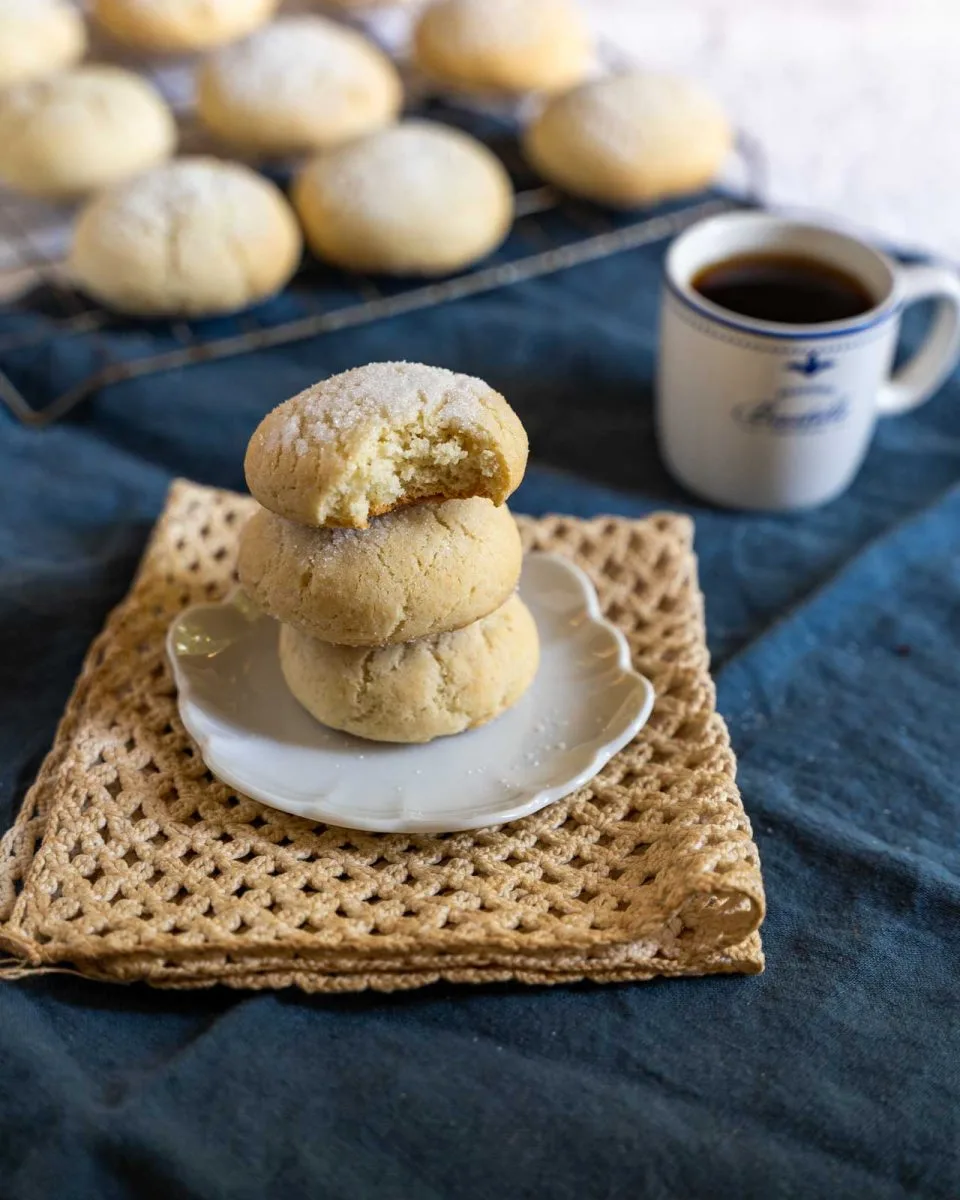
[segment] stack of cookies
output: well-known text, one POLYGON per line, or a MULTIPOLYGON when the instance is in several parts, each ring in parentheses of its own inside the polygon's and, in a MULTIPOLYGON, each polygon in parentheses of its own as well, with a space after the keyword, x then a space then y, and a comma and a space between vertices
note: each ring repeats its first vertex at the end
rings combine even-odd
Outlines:
POLYGON ((280 663, 289 688, 301 704, 321 723, 372 740, 422 743, 483 724, 506 710, 523 695, 536 673, 539 650, 534 620, 516 593, 522 555, 518 529, 504 502, 523 478, 528 444, 522 423, 504 399, 481 380, 420 364, 380 363, 345 372, 306 390, 269 413, 252 436, 244 463, 249 488, 262 507, 242 532, 238 566, 241 583, 262 609, 280 622, 280 663))

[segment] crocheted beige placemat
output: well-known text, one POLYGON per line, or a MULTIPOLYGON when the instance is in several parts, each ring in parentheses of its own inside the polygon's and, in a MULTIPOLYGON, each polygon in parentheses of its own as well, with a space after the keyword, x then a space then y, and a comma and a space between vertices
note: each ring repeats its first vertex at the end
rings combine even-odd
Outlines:
POLYGON ((12 830, 0 841, 0 947, 7 955, 0 972, 12 978, 47 969, 74 969, 90 977, 168 986, 300 987, 312 991, 407 988, 434 982, 621 980, 763 969, 758 929, 765 909, 758 857, 735 783, 735 763, 722 719, 715 712, 689 519, 671 514, 644 519, 519 518, 525 545, 569 554, 594 578, 606 615, 627 634, 636 664, 654 683, 658 698, 649 725, 584 790, 510 826, 446 835, 373 835, 310 823, 246 799, 212 778, 180 722, 163 644, 168 623, 185 604, 221 597, 232 584, 237 531, 255 506, 248 498, 179 481, 173 486, 132 588, 92 645, 49 754, 12 830))

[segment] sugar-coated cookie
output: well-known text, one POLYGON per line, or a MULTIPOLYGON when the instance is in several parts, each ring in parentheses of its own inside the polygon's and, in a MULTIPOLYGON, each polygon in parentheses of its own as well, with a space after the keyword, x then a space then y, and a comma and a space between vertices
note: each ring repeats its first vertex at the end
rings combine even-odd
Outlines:
POLYGON ((406 121, 321 155, 301 170, 291 194, 310 246, 319 257, 350 270, 405 275, 439 275, 462 269, 493 251, 505 239, 512 223, 514 195, 508 174, 498 159, 480 141, 450 127, 427 121, 406 121))
POLYGON ((416 2, 416 0, 322 0, 323 6, 331 10, 337 10, 345 12, 361 12, 365 10, 372 10, 404 7, 416 2))
POLYGON ((503 603, 518 585, 523 553, 517 526, 506 506, 495 507, 488 499, 474 498, 410 506, 375 519, 366 530, 306 527, 261 509, 247 524, 241 534, 238 567, 241 582, 263 611, 317 639, 348 645, 375 645, 402 642, 457 629, 487 615, 503 603))
POLYGON ((328 148, 393 122, 403 103, 403 89, 398 73, 390 60, 361 33, 321 17, 309 15, 279 19, 247 39, 217 51, 203 65, 198 76, 197 107, 200 119, 214 134, 243 153, 266 156, 283 155, 328 148))
POLYGON ((98 22, 113 37, 125 44, 142 50, 163 53, 187 52, 217 46, 247 35, 270 18, 280 0, 94 0, 93 11, 98 22))
POLYGON ((483 496, 500 505, 518 487, 527 463, 527 438, 521 422, 503 397, 481 380, 440 368, 412 363, 374 363, 326 379, 277 407, 263 419, 250 441, 245 460, 246 481, 253 495, 264 507, 288 519, 315 526, 332 525, 365 528, 371 518, 416 501, 483 496))
POLYGON ((176 129, 173 116, 157 90, 141 76, 113 66, 83 66, 13 87, 0 94, 0 181, 27 194, 52 198, 70 198, 108 187, 168 159, 176 145, 176 129))
POLYGON ((80 287, 106 306, 134 315, 201 316, 238 310, 279 290, 298 267, 302 243, 294 214, 279 189, 264 177, 241 165, 208 158, 182 158, 147 173, 91 201, 78 220, 68 268, 80 287))
POLYGON ((280 664, 288 686, 298 701, 321 723, 367 739, 405 743, 420 743, 482 725, 501 714, 518 701, 535 677, 539 659, 539 643, 534 619, 520 599, 515 595, 492 614, 460 630, 412 642, 373 649, 340 646, 312 639, 287 625, 280 628, 280 664))
POLYGON ((524 148, 529 161, 547 180, 570 192, 614 207, 629 207, 695 191, 706 185, 715 175, 732 145, 732 130, 721 108, 711 96, 686 79, 659 74, 635 72, 607 77, 552 99, 524 133, 524 148))
POLYGON ((86 48, 85 26, 78 10, 66 0, 0 0, 0 89, 38 78, 70 66, 81 58, 86 48))
POLYGON ((574 86, 585 78, 593 62, 593 41, 583 15, 574 0, 440 0, 426 8, 416 27, 414 39, 415 62, 428 75, 445 84, 470 90, 520 92, 536 90, 557 91, 574 86))

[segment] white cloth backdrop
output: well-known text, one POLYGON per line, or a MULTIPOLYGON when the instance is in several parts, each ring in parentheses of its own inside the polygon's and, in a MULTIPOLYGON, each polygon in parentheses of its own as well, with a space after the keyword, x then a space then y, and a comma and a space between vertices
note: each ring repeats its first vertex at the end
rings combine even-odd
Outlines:
POLYGON ((774 204, 820 210, 893 240, 960 259, 960 0, 585 0, 598 28, 644 65, 690 73, 711 86, 726 103, 736 121, 762 144, 770 173, 767 199, 774 204))

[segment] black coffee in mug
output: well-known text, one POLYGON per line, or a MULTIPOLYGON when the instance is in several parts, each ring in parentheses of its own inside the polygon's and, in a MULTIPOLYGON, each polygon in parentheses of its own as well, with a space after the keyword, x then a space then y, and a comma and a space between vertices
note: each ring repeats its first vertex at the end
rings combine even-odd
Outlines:
POLYGON ((875 305, 875 299, 857 278, 838 268, 810 257, 785 253, 755 253, 732 257, 703 267, 692 279, 692 288, 707 300, 734 313, 762 320, 791 324, 811 325, 848 319, 865 313, 875 305))

